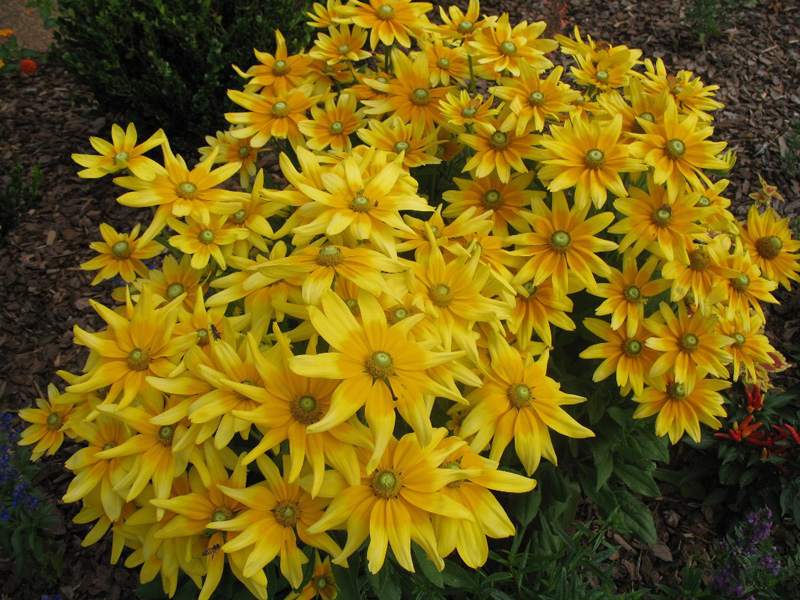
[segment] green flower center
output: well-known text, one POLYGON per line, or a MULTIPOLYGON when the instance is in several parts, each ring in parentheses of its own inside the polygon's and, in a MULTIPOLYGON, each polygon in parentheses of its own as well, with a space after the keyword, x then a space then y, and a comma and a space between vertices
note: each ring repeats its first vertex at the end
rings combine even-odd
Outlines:
POLYGON ((213 243, 215 238, 215 235, 213 231, 209 229, 203 229, 198 235, 198 240, 202 243, 207 245, 213 243))
POLYGON ((111 253, 116 257, 120 259, 127 259, 130 255, 130 244, 126 241, 119 241, 114 244, 111 248, 111 253))
POLYGON ((466 107, 468 108, 464 108, 461 112, 461 115, 466 118, 470 118, 474 116, 477 112, 477 109, 470 107, 466 107))
POLYGON ((211 519, 212 522, 218 522, 230 520, 233 516, 233 513, 226 507, 218 507, 212 512, 211 519))
POLYGON ((505 132, 496 131, 490 136, 489 141, 492 148, 496 150, 502 150, 506 148, 509 144, 508 136, 505 132))
POLYGON ((351 51, 349 50, 351 49, 349 45, 345 44, 343 44, 337 49, 338 53, 342 55, 346 54, 351 51))
POLYGON ((356 212, 366 212, 370 210, 370 203, 369 199, 363 196, 357 196, 352 199, 350 206, 350 209, 356 212))
POLYGON ((646 121, 653 123, 655 123, 655 118, 654 114, 648 111, 645 111, 638 115, 639 118, 646 121))
POLYGON ((444 58, 440 58, 439 60, 438 58, 437 65, 442 69, 448 69, 450 65, 450 61, 448 59, 444 58))
POLYGON ((677 160, 681 158, 686 152, 686 148, 685 143, 681 140, 676 138, 668 141, 664 149, 665 152, 668 157, 673 160, 677 160))
POLYGON ((380 19, 385 20, 391 20, 394 14, 394 10, 392 6, 388 5, 384 5, 379 7, 377 11, 377 15, 380 19))
POLYGON ((609 77, 609 73, 603 70, 599 70, 601 71, 597 71, 595 75, 598 80, 604 83, 608 81, 609 77))
POLYGON ((489 208, 496 208, 501 201, 502 197, 499 191, 493 189, 488 191, 483 195, 482 200, 483 205, 489 208))
POLYGON ((392 325, 403 320, 408 317, 410 313, 408 309, 403 306, 399 306, 389 311, 387 316, 387 320, 390 325, 392 325))
POLYGON ((290 405, 290 413, 295 420, 305 425, 309 425, 315 423, 321 419, 322 415, 322 411, 319 407, 317 400, 313 397, 309 395, 303 395, 293 400, 290 405))
POLYGON ((185 289, 184 285, 178 282, 169 285, 166 289, 165 294, 167 299, 171 300, 179 296, 184 293, 185 289))
POLYGON ((516 408, 522 408, 529 407, 532 399, 532 391, 530 387, 524 384, 516 384, 510 386, 507 391, 507 396, 512 406, 516 408))
POLYGON ((366 372, 370 374, 374 379, 384 379, 394 374, 394 365, 392 357, 389 353, 383 351, 379 351, 372 354, 365 362, 366 372))
POLYGON ((356 299, 349 298, 344 300, 345 304, 352 314, 357 317, 360 316, 360 308, 356 299))
POLYGON ((535 91, 530 94, 529 99, 529 104, 533 106, 541 106, 544 104, 545 98, 544 94, 539 91, 535 91))
POLYGON ((247 210, 241 209, 232 215, 232 223, 239 225, 243 224, 246 220, 247 216, 247 210))
POLYGON ((174 426, 162 426, 158 432, 158 440, 162 445, 167 446, 171 446, 173 440, 174 432, 174 426))
POLYGON ((386 77, 380 76, 376 78, 376 82, 377 81, 380 83, 385 84, 389 81, 386 77))
POLYGON ((652 218, 652 223, 656 226, 662 228, 667 227, 671 223, 672 217, 672 208, 668 205, 663 205, 654 212, 652 218))
POLYGON ((114 161, 117 167, 121 168, 125 168, 127 165, 127 161, 129 158, 129 154, 126 152, 119 152, 114 156, 114 161))
POLYGON ((394 147, 394 151, 398 153, 403 152, 409 149, 410 147, 409 143, 405 141, 399 141, 395 143, 394 147))
POLYGON ((710 267, 710 258, 707 252, 702 249, 698 248, 689 252, 689 268, 695 271, 704 272, 710 267))
POLYGON ((781 239, 779 237, 772 235, 774 236, 761 237, 755 244, 757 252, 762 258, 769 260, 775 259, 781 252, 783 244, 781 239))
POLYGON ((272 112, 274 116, 281 117, 285 116, 288 112, 289 107, 287 103, 283 101, 278 101, 273 104, 272 108, 272 112))
POLYGON ((298 520, 298 514, 297 503, 284 501, 278 503, 272 512, 275 514, 276 521, 281 525, 285 527, 294 527, 298 520))
POLYGON ((423 88, 416 88, 412 93, 411 98, 411 102, 417 105, 423 106, 428 104, 430 100, 430 95, 429 91, 423 88))
POLYGON ((177 194, 180 198, 189 199, 193 199, 196 195, 197 190, 197 186, 190 182, 181 182, 177 187, 177 194))
POLYGON ((325 589, 328 585, 326 578, 321 576, 316 579, 314 584, 317 589, 321 590, 325 589))
POLYGON ((605 154, 601 150, 597 149, 591 149, 586 153, 585 158, 585 164, 588 168, 596 170, 602 168, 605 162, 605 154))
POLYGON ((110 443, 105 443, 102 448, 103 450, 107 450, 112 448, 115 447, 114 445, 110 443))
POLYGON ((203 346, 207 345, 209 342, 209 334, 208 330, 203 328, 204 329, 198 329, 196 333, 197 333, 198 340, 197 341, 198 345, 203 346))
POLYGON ((538 286, 534 285, 532 281, 527 281, 522 287, 528 294, 527 300, 531 300, 536 298, 538 290, 538 286))
POLYGON ((746 342, 746 338, 742 333, 738 332, 736 332, 731 336, 734 340, 734 345, 738 348, 742 347, 746 342))
POLYGON ((563 230, 561 231, 557 231, 552 234, 550 238, 550 248, 557 253, 566 253, 571 244, 571 237, 569 233, 563 230))
POLYGON ((273 74, 277 75, 281 75, 286 74, 289 70, 289 66, 287 62, 283 60, 279 60, 274 63, 273 68, 273 74))
POLYGON ((635 339, 629 339, 625 341, 623 347, 623 351, 627 357, 633 357, 637 356, 642 352, 643 346, 641 342, 635 339))
POLYGON ((516 46, 513 42, 509 41, 505 41, 500 44, 499 48, 501 53, 505 55, 510 55, 514 54, 517 50, 516 46))
POLYGON ((48 415, 46 422, 48 429, 53 430, 58 430, 61 426, 63 422, 63 418, 60 414, 53 412, 48 415))
POLYGON ((690 354, 697 350, 699 346, 699 341, 698 337, 694 334, 690 333, 685 333, 680 337, 678 345, 682 351, 690 354))
POLYGON ((396 497, 402 485, 400 478, 396 473, 390 470, 382 470, 375 473, 372 478, 371 487, 375 495, 387 499, 396 497))
POLYGON ((127 363, 130 369, 137 371, 142 371, 147 369, 149 364, 151 361, 151 357, 148 351, 136 348, 130 352, 127 358, 127 363))
POLYGON ((474 27, 473 21, 464 20, 458 24, 457 28, 459 32, 464 33, 468 33, 472 31, 474 27))
POLYGON ((344 259, 340 249, 335 246, 326 246, 321 248, 315 260, 319 265, 329 267, 335 266, 342 263, 344 259))
POLYGON ((243 146, 238 149, 237 153, 240 158, 244 158, 245 157, 249 154, 250 150, 250 148, 246 146, 243 146))
POLYGON ((630 303, 635 303, 639 302, 642 298, 642 293, 640 289, 636 286, 631 285, 626 287, 623 293, 626 300, 630 303))
POLYGON ((329 129, 332 134, 337 135, 342 133, 344 129, 344 125, 341 121, 332 122, 329 129))
POLYGON ((447 308, 452 300, 452 292, 450 287, 445 284, 437 284, 429 288, 429 297, 434 305, 440 308, 447 308))
POLYGON ((711 201, 708 197, 704 196, 702 196, 698 199, 697 204, 697 206, 702 207, 707 207, 711 205, 711 201))
POLYGON ((741 293, 746 291, 749 286, 751 282, 749 277, 744 274, 736 278, 730 280, 732 286, 734 290, 741 293))
POLYGON ((667 386, 666 392, 668 397, 673 401, 677 401, 681 400, 686 397, 686 390, 684 384, 676 382, 670 382, 667 386))

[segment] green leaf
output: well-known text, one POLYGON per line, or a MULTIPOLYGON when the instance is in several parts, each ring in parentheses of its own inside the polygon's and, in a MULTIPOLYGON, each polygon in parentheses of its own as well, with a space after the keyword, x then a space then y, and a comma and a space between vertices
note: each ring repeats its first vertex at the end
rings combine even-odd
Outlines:
POLYGON ((359 570, 352 567, 348 569, 343 568, 337 565, 331 565, 334 578, 340 590, 340 598, 361 598, 360 588, 358 585, 358 578, 357 571, 359 570))
POLYGON ((398 577, 390 562, 387 560, 377 574, 367 573, 367 579, 369 583, 376 595, 380 600, 400 600, 401 596, 401 589, 399 584, 398 577))
POLYGON ((654 521, 649 508, 644 504, 636 499, 629 493, 623 490, 620 490, 614 493, 620 508, 616 516, 619 523, 624 533, 629 533, 635 535, 643 541, 647 543, 657 543, 657 536, 654 521))
POLYGON ((538 488, 526 493, 513 495, 510 512, 524 529, 531 523, 538 513, 542 500, 542 495, 540 489, 538 488))
POLYGON ((412 542, 412 551, 415 559, 425 577, 438 588, 444 588, 443 575, 430 560, 423 549, 417 544, 412 542))
POLYGON ((614 462, 612 454, 607 447, 605 452, 598 448, 593 448, 593 454, 594 462, 597 472, 597 479, 595 489, 595 491, 599 490, 608 480, 614 468, 614 462))
POLYGON ((615 472, 619 479, 634 492, 651 497, 659 497, 661 493, 650 471, 640 468, 635 465, 627 464, 621 464, 616 467, 615 472))
POLYGON ((442 573, 444 584, 449 588, 471 588, 473 585, 473 579, 462 567, 451 561, 445 559, 445 567, 442 573))

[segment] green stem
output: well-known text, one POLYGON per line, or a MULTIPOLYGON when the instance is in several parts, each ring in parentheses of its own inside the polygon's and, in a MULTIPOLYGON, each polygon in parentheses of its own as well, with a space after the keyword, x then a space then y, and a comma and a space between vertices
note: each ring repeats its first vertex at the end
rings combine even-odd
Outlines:
POLYGON ((392 70, 391 54, 393 48, 393 44, 385 46, 385 65, 386 73, 393 75, 392 70))
POLYGON ((469 68, 470 80, 469 89, 470 93, 474 94, 476 90, 472 56, 468 54, 468 64, 469 68))

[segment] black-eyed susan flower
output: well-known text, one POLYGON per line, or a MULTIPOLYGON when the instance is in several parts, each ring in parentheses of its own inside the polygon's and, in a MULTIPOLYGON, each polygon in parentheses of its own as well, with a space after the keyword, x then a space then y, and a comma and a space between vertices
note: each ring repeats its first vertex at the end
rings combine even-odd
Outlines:
POLYGON ((666 302, 662 302, 658 313, 644 321, 644 326, 653 335, 645 341, 647 346, 661 352, 650 372, 651 377, 658 377, 674 370, 676 381, 687 385, 689 389, 693 389, 697 377, 704 377, 697 372, 710 373, 722 378, 727 378, 727 370, 724 365, 731 362, 731 356, 723 349, 732 343, 732 339, 716 332, 717 317, 696 312, 689 316, 685 304, 679 301, 677 316, 666 302))
POLYGON ((656 414, 655 431, 658 436, 669 435, 671 443, 676 444, 686 432, 697 444, 701 441, 700 422, 714 429, 719 429, 722 425, 717 417, 725 416, 724 399, 718 392, 731 386, 731 382, 720 379, 707 378, 705 370, 699 369, 696 380, 689 382, 677 381, 674 376, 657 377, 652 386, 645 389, 641 394, 635 395, 633 400, 640 404, 634 413, 634 418, 645 418, 656 414))
POLYGON ((309 26, 324 29, 337 24, 336 20, 339 16, 338 9, 343 4, 338 0, 327 0, 324 5, 318 2, 314 2, 312 6, 313 12, 305 12, 310 17, 311 21, 306 22, 309 26))
POLYGON ((194 309, 198 294, 202 296, 205 282, 201 283, 202 271, 191 266, 191 255, 184 254, 179 261, 171 254, 167 254, 161 265, 161 270, 152 269, 148 272, 147 279, 137 280, 137 287, 141 288, 145 285, 149 285, 153 294, 162 298, 168 302, 180 296, 183 298, 181 313, 191 313, 194 309))
POLYGON ((274 55, 256 50, 254 51, 259 64, 251 66, 246 73, 234 65, 234 69, 243 77, 249 79, 246 88, 253 92, 260 92, 265 96, 285 96, 289 91, 302 85, 309 76, 311 72, 312 57, 305 54, 288 55, 285 39, 281 32, 276 29, 276 50, 274 55))
POLYGON ((724 349, 732 356, 733 380, 739 380, 740 373, 746 372, 750 381, 756 380, 756 365, 770 366, 775 362, 771 355, 776 351, 771 345, 767 337, 763 334, 762 323, 757 315, 743 313, 729 320, 719 320, 718 325, 718 331, 733 341, 724 349))
POLYGON ((668 94, 664 92, 657 95, 646 91, 638 77, 629 78, 624 90, 624 96, 616 90, 611 90, 597 96, 597 101, 603 111, 597 117, 610 119, 618 114, 622 116, 622 128, 623 134, 632 133, 644 133, 644 129, 638 124, 638 119, 656 123, 663 122, 663 118, 668 102, 668 94))
POLYGON ((524 285, 530 281, 535 287, 552 278, 554 292, 560 296, 566 294, 568 287, 568 273, 572 273, 589 290, 596 289, 595 275, 607 276, 610 268, 595 253, 617 249, 617 244, 594 236, 605 229, 614 219, 613 213, 605 212, 586 219, 591 203, 569 209, 563 191, 552 194, 552 210, 540 199, 534 199, 532 206, 533 215, 529 217, 523 212, 523 217, 530 222, 533 232, 508 236, 507 241, 518 246, 511 255, 529 257, 525 264, 519 269, 514 278, 514 284, 524 285))
MULTIPOLYGON (((749 315, 752 309, 759 318, 759 322, 763 324, 766 320, 761 304, 763 302, 778 304, 777 299, 770 293, 778 288, 778 282, 769 280, 761 277, 759 267, 755 265, 749 252, 737 252, 730 257, 728 266, 739 274, 725 281, 726 295, 725 293, 726 307, 724 313, 725 319, 730 320, 737 315, 749 315)), ((745 319, 744 326, 748 327, 749 321, 745 319)))
POLYGON ((356 26, 352 29, 347 25, 339 25, 338 27, 332 26, 328 28, 328 34, 318 33, 314 42, 314 47, 308 52, 312 58, 324 61, 330 66, 344 61, 355 62, 369 58, 372 54, 362 48, 367 40, 367 32, 360 27, 356 26))
POLYGON ((440 103, 442 118, 441 127, 452 133, 462 133, 467 131, 467 127, 471 127, 478 123, 486 122, 489 117, 497 115, 500 109, 492 108, 493 98, 485 99, 481 96, 472 97, 467 90, 459 90, 458 94, 450 91, 440 103))
POLYGON ((727 280, 737 277, 738 273, 728 266, 730 239, 725 236, 718 236, 707 243, 688 242, 687 247, 687 256, 684 258, 677 256, 662 267, 662 277, 671 280, 671 298, 673 302, 682 299, 691 292, 693 303, 703 312, 708 312, 712 306, 724 299, 726 288, 724 284, 727 280))
POLYGON ((741 226, 740 236, 745 250, 749 252, 755 265, 759 267, 763 276, 777 282, 788 290, 790 286, 790 280, 800 281, 800 255, 796 254, 800 249, 800 241, 792 239, 788 224, 789 218, 777 219, 777 213, 771 208, 767 208, 761 215, 755 205, 748 212, 746 223, 741 226))
POLYGON ((432 86, 447 86, 451 84, 451 78, 455 84, 469 79, 469 71, 466 51, 461 47, 448 47, 439 39, 424 45, 423 51, 427 57, 430 76, 430 82, 432 86))
POLYGON ((226 216, 212 218, 206 223, 186 217, 186 223, 170 217, 167 221, 170 227, 178 233, 170 237, 168 243, 181 251, 192 256, 191 265, 194 269, 202 269, 208 264, 212 257, 218 266, 225 270, 226 266, 225 254, 223 250, 226 246, 230 246, 237 240, 244 240, 250 235, 246 229, 231 226, 226 216))
POLYGON ((71 404, 59 404, 58 400, 61 395, 54 384, 48 384, 48 401, 41 398, 36 399, 37 408, 28 408, 19 410, 19 415, 22 420, 32 424, 20 434, 19 444, 24 446, 35 444, 32 451, 31 460, 35 461, 45 454, 51 456, 60 448, 64 439, 64 433, 68 426, 67 422, 74 408, 71 404))
POLYGON ((552 281, 548 280, 536 286, 530 281, 519 286, 518 294, 514 299, 514 306, 511 317, 507 321, 508 329, 517 336, 517 345, 520 349, 530 351, 534 332, 545 346, 552 347, 551 324, 565 331, 571 331, 575 330, 575 324, 566 313, 573 311, 573 302, 565 295, 556 295, 553 289, 552 281))
POLYGON ((609 191, 618 197, 627 197, 627 191, 619 174, 646 170, 646 165, 629 155, 628 146, 620 141, 622 117, 618 115, 613 119, 605 123, 599 120, 587 121, 580 119, 572 120, 562 127, 553 127, 549 130, 552 137, 544 137, 540 142, 544 149, 536 152, 536 159, 545 164, 538 172, 538 178, 547 182, 549 191, 559 191, 574 187, 574 200, 577 207, 582 207, 592 202, 599 209, 605 204, 609 191))
POLYGON ((426 131, 424 124, 420 122, 405 123, 400 116, 392 116, 384 121, 370 120, 368 128, 358 130, 357 136, 369 146, 388 152, 390 160, 401 154, 403 165, 408 169, 430 164, 438 164, 442 162, 436 155, 436 151, 440 144, 437 135, 437 130, 426 131))
POLYGON ((298 129, 307 137, 307 146, 313 150, 322 150, 329 147, 335 151, 342 151, 349 150, 351 146, 350 135, 363 127, 366 122, 364 118, 364 109, 357 109, 356 97, 351 94, 341 94, 338 99, 328 98, 325 102, 324 107, 315 106, 311 107, 311 119, 298 122, 298 129))
POLYGON ((345 547, 334 557, 333 564, 346 565, 346 559, 369 537, 367 552, 368 567, 371 573, 377 573, 384 564, 387 550, 390 545, 398 563, 406 570, 414 571, 411 555, 411 541, 416 542, 440 571, 444 568, 444 563, 437 550, 436 536, 430 521, 431 514, 440 514, 472 521, 476 518, 468 509, 439 491, 449 483, 464 479, 476 472, 440 468, 433 456, 439 443, 447 433, 444 428, 438 428, 428 444, 421 444, 415 434, 406 434, 399 440, 392 438, 380 455, 374 470, 367 467, 367 459, 371 460, 368 452, 359 451, 360 480, 358 485, 349 485, 336 473, 326 474, 325 495, 333 498, 323 517, 308 529, 315 534, 346 524, 348 536, 345 547))
POLYGON ((461 133, 458 137, 459 141, 475 150, 475 154, 471 156, 461 172, 473 171, 476 178, 485 177, 496 172, 501 182, 509 182, 512 169, 517 172, 528 172, 524 159, 533 159, 537 153, 534 147, 540 137, 526 129, 520 136, 515 131, 515 117, 506 111, 495 118, 488 118, 485 122, 475 123, 475 133, 461 133))
POLYGON ((339 594, 340 589, 335 580, 332 569, 330 556, 327 556, 323 562, 320 558, 319 552, 315 550, 315 565, 311 578, 301 590, 293 592, 286 596, 285 600, 312 600, 318 596, 324 600, 336 600, 339 594))
POLYGON ((515 76, 520 76, 520 64, 525 63, 540 71, 552 68, 553 64, 544 56, 559 47, 554 40, 540 38, 547 25, 542 21, 529 24, 525 20, 512 27, 509 23, 509 15, 505 13, 488 27, 482 28, 474 34, 473 39, 466 44, 470 51, 476 55, 478 64, 489 66, 497 74, 507 71, 515 76))
POLYGON ((615 88, 621 88, 628 82, 633 67, 638 63, 638 59, 641 55, 641 50, 628 48, 624 46, 611 46, 606 43, 598 42, 590 51, 585 53, 579 52, 575 54, 577 65, 570 68, 576 82, 580 85, 594 88, 605 91, 615 88))
POLYGON ((422 30, 429 23, 424 14, 432 10, 432 4, 425 2, 416 2, 409 0, 371 0, 364 2, 357 0, 349 0, 348 4, 337 8, 339 15, 344 18, 336 21, 346 20, 370 31, 370 44, 373 51, 377 46, 379 41, 389 48, 395 42, 408 49, 411 45, 411 38, 418 38, 422 36, 422 30))
POLYGON ((542 457, 557 465, 557 459, 550 435, 550 429, 572 438, 594 437, 594 433, 577 422, 561 406, 583 402, 585 398, 560 391, 560 384, 546 375, 549 354, 545 352, 537 362, 530 356, 509 345, 500 335, 493 333, 489 339, 490 364, 482 387, 472 392, 468 397, 471 407, 461 425, 460 436, 466 439, 472 437, 470 445, 474 451, 481 452, 491 443, 489 459, 499 461, 508 446, 513 440, 516 452, 529 476, 537 469, 542 457))
POLYGON ((215 162, 223 164, 239 163, 239 182, 243 189, 250 189, 250 182, 256 175, 256 164, 260 149, 251 147, 249 138, 237 138, 229 131, 218 131, 216 136, 206 136, 206 142, 210 145, 199 148, 201 161, 208 157, 215 147, 220 148, 217 152, 215 162))
POLYGON ((81 264, 81 268, 85 270, 100 270, 90 284, 94 285, 118 275, 126 282, 133 282, 137 275, 141 277, 147 277, 149 270, 141 260, 152 258, 160 254, 165 249, 160 243, 153 241, 142 241, 142 238, 137 239, 141 224, 136 224, 130 234, 119 233, 109 225, 103 222, 100 226, 100 232, 104 242, 90 242, 90 247, 101 255, 81 264))
POLYGON ((439 26, 439 31, 447 37, 456 40, 469 40, 473 38, 474 33, 489 23, 494 22, 497 17, 481 17, 479 0, 469 0, 468 6, 465 13, 458 6, 452 5, 448 6, 446 12, 444 6, 439 6, 439 12, 442 22, 439 26))
POLYGON ((700 78, 694 76, 692 72, 681 69, 675 76, 669 75, 662 59, 658 58, 654 64, 650 59, 644 59, 645 72, 642 80, 645 88, 657 95, 665 91, 674 99, 681 112, 685 113, 694 114, 702 121, 710 121, 714 118, 708 113, 722 108, 723 104, 714 99, 715 92, 719 89, 718 85, 705 86, 700 78))
POLYGON ((99 155, 72 154, 72 159, 80 165, 86 168, 78 172, 79 177, 86 178, 99 178, 111 173, 127 169, 135 176, 144 179, 153 179, 160 169, 160 165, 143 154, 166 141, 165 133, 160 129, 149 138, 140 144, 136 144, 137 134, 134 124, 130 122, 124 132, 117 124, 112 124, 112 142, 96 137, 90 137, 90 143, 99 155))

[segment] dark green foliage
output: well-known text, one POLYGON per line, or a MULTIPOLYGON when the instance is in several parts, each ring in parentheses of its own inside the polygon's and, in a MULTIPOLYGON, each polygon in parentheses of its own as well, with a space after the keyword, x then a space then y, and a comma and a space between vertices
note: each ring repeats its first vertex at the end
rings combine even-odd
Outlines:
POLYGON ((15 224, 24 212, 36 206, 41 200, 41 193, 39 188, 43 175, 38 166, 34 166, 31 170, 29 179, 25 177, 22 164, 16 164, 14 169, 11 173, 10 180, 4 188, 0 188, 0 239, 2 239, 15 224))
POLYGON ((729 27, 732 19, 738 9, 743 6, 752 3, 747 0, 693 0, 686 12, 686 22, 694 33, 698 36, 700 43, 705 47, 706 42, 710 39, 719 37, 725 29, 729 27))
POLYGON ((235 108, 226 98, 227 89, 241 89, 244 81, 230 66, 235 64, 245 70, 256 62, 252 49, 273 52, 275 48, 275 30, 279 28, 286 38, 290 53, 308 38, 303 25, 306 0, 239 0, 233 2, 223 0, 60 0, 58 26, 55 36, 60 58, 77 79, 89 87, 104 107, 144 130, 164 129, 176 150, 187 155, 203 144, 204 136, 227 127, 223 114, 235 108))
POLYGON ((792 132, 787 138, 787 148, 786 152, 782 157, 783 165, 785 170, 789 175, 794 176, 800 175, 800 120, 794 120, 790 127, 792 132))

